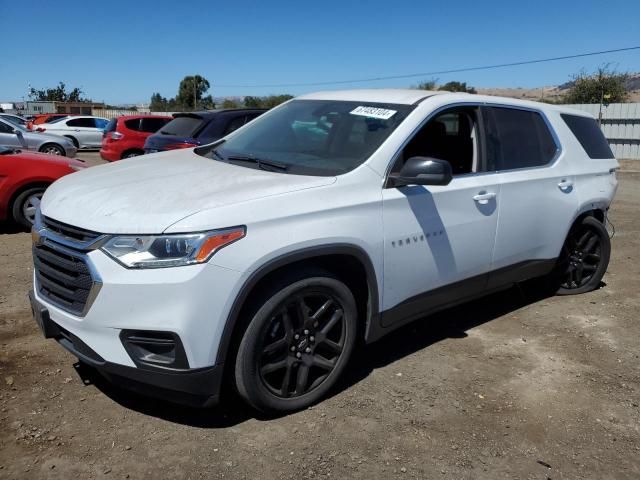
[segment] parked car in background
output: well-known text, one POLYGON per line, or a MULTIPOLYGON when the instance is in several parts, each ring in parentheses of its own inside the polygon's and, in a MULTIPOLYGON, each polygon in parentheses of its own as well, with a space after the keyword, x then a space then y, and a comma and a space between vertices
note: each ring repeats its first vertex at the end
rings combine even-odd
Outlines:
POLYGON ((51 183, 65 175, 86 167, 83 161, 52 156, 40 153, 28 152, 0 146, 0 220, 12 220, 24 226, 29 227, 33 224, 36 209, 45 190, 51 183))
POLYGON ((100 153, 101 157, 105 160, 110 161, 114 161, 144 154, 144 145, 147 138, 158 130, 172 120, 172 116, 140 115, 132 115, 130 116, 121 116, 111 120, 106 127, 104 131, 100 153))
POLYGON ((15 124, 19 125, 23 127, 28 128, 28 123, 29 121, 25 118, 18 115, 2 113, 0 113, 0 118, 1 118, 15 124))
POLYGON ((71 114, 51 113, 45 114, 39 114, 33 115, 30 120, 33 126, 40 125, 45 123, 49 123, 53 121, 61 118, 75 116, 71 114))
POLYGON ((305 408, 324 397, 346 369, 357 342, 373 342, 397 328, 443 309, 539 276, 548 291, 568 296, 599 289, 612 250, 605 223, 617 187, 616 170, 620 167, 594 117, 563 106, 463 93, 373 89, 310 94, 282 104, 220 142, 84 171, 56 182, 44 195, 33 233, 35 274, 31 300, 36 322, 45 334, 117 383, 168 399, 209 404, 218 399, 222 388, 234 389, 249 405, 264 411, 289 411, 305 408))
POLYGON ((65 156, 71 158, 76 156, 77 149, 70 139, 61 136, 29 131, 24 127, 17 125, 5 120, 0 119, 0 146, 3 146, 16 149, 28 150, 55 155, 65 156))
POLYGON ((110 121, 106 118, 91 116, 76 116, 72 117, 64 117, 38 126, 34 131, 41 132, 46 132, 51 134, 60 135, 69 138, 78 149, 93 149, 100 148, 104 129, 110 121))
POLYGON ((172 120, 156 133, 148 137, 144 146, 145 153, 153 153, 161 151, 193 147, 210 143, 229 134, 260 115, 267 110, 261 109, 230 109, 212 111, 174 114, 172 120))

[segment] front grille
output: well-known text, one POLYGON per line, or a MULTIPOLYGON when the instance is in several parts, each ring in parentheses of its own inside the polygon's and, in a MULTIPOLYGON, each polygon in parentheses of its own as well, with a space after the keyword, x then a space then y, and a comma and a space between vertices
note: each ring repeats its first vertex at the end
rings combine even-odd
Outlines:
POLYGON ((44 216, 42 219, 43 225, 46 229, 56 234, 72 240, 83 242, 89 242, 97 239, 101 234, 71 226, 44 216))
POLYGON ((33 254, 36 282, 39 294, 53 304, 71 313, 78 315, 83 315, 95 283, 90 270, 82 253, 75 253, 68 249, 59 249, 49 244, 38 243, 33 245, 33 254))

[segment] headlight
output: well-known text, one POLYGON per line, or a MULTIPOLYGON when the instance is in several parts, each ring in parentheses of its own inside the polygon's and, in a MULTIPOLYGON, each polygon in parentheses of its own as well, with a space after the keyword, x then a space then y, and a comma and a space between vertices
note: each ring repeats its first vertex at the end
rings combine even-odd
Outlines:
POLYGON ((127 235, 111 237, 100 249, 128 268, 157 268, 182 266, 206 262, 220 249, 244 237, 246 233, 246 227, 235 227, 227 229, 193 234, 143 235, 127 235))

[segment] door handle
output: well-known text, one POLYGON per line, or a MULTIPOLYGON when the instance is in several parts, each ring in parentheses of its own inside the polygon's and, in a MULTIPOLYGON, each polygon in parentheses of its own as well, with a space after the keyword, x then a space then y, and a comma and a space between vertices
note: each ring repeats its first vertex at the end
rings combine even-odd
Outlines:
POLYGON ((75 132, 80 132, 80 129, 74 129, 75 132))
POLYGON ((483 192, 473 196, 473 200, 480 204, 487 204, 490 200, 495 198, 496 197, 496 193, 492 192, 483 192))
POLYGON ((573 185, 573 181, 563 179, 563 180, 558 183, 558 187, 562 190, 565 190, 571 188, 573 185))

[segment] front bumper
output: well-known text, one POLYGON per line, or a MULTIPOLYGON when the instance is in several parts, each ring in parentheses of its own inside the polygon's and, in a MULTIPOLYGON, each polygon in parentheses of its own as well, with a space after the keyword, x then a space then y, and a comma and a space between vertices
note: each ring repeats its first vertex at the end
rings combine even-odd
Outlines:
POLYGON ((85 364, 95 369, 111 383, 144 395, 148 395, 183 404, 200 407, 211 406, 218 403, 223 373, 223 365, 199 368, 174 369, 146 366, 131 367, 107 361, 96 352, 76 335, 59 325, 51 319, 49 312, 36 298, 35 292, 31 289, 29 296, 33 314, 36 321, 46 338, 53 338, 63 347, 85 364))

